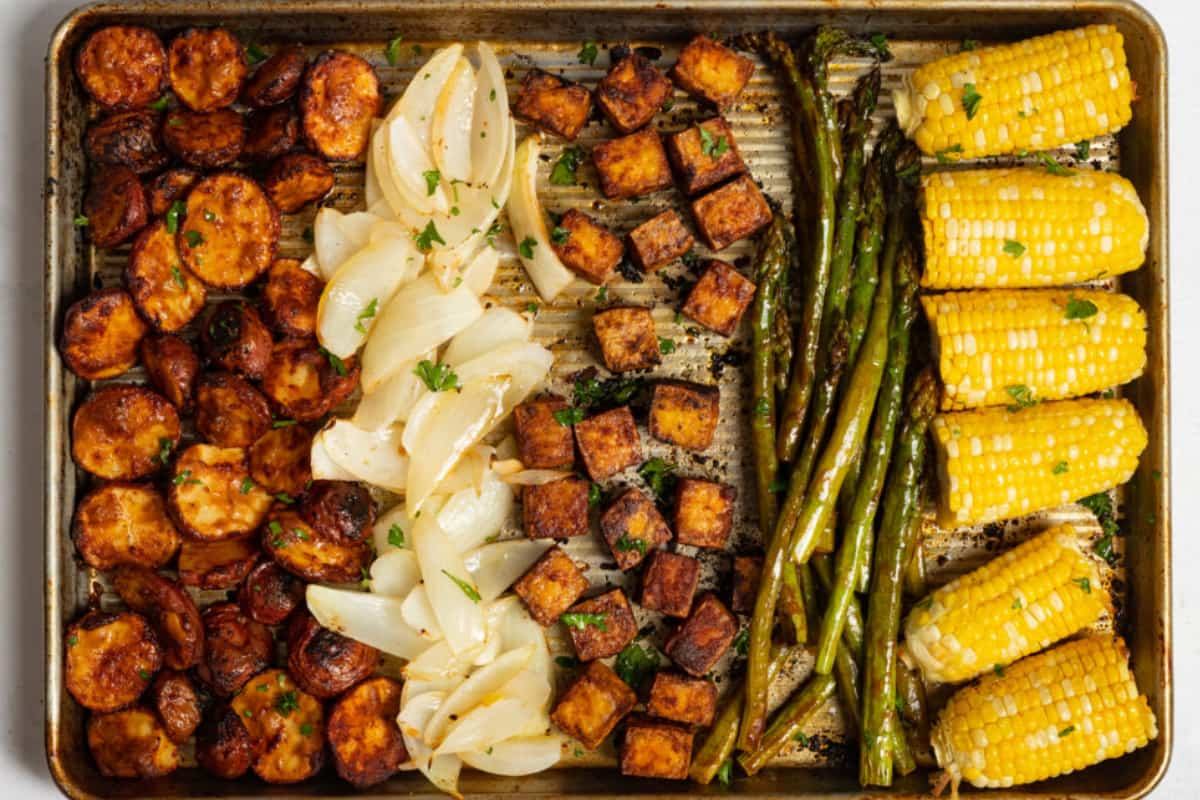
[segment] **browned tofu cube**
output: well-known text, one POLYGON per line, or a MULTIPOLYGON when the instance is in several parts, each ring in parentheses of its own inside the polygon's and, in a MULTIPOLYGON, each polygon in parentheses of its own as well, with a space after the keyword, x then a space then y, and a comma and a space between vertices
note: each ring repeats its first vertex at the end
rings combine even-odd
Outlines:
POLYGON ((660 347, 650 309, 638 307, 611 307, 593 314, 593 325, 605 364, 610 371, 619 372, 653 367, 661 362, 660 347))
POLYGON ((550 716, 556 726, 590 750, 596 749, 625 715, 632 711, 637 702, 636 694, 612 669, 601 662, 592 662, 583 670, 575 681, 559 699, 550 716))
POLYGON ((655 676, 648 695, 647 708, 648 714, 668 720, 695 726, 709 726, 715 717, 718 692, 715 684, 708 680, 686 676, 672 671, 658 671, 655 676))
POLYGON ((754 68, 753 61, 704 35, 697 35, 682 51, 676 64, 671 71, 671 76, 682 89, 697 99, 711 103, 719 109, 725 109, 736 99, 752 75, 754 68))
POLYGON ((730 336, 735 332, 745 311, 752 301, 756 288, 755 284, 727 263, 719 260, 710 260, 705 271, 690 293, 681 310, 683 314, 710 329, 725 336, 730 336))
POLYGON ((524 76, 513 111, 514 115, 544 130, 573 141, 587 122, 591 109, 591 93, 584 87, 539 69, 532 69, 524 76))
POLYGON ((551 625, 574 603, 579 599, 589 586, 589 582, 577 565, 561 548, 556 545, 547 550, 538 560, 513 586, 513 590, 525 605, 533 619, 543 626, 551 625))
POLYGON ((760 556, 736 556, 733 565, 732 610, 738 613, 748 614, 752 613, 755 605, 764 559, 760 556))
POLYGON ((589 482, 575 476, 571 476, 539 485, 526 486, 522 493, 524 527, 527 536, 532 539, 547 538, 559 539, 585 535, 589 532, 588 515, 588 502, 589 482))
POLYGON ((622 199, 634 197, 672 187, 672 178, 666 154, 659 134, 654 129, 647 129, 637 133, 600 143, 593 147, 592 154, 599 178, 601 191, 608 199, 622 199))
POLYGON ((624 247, 619 238, 588 216, 574 209, 570 209, 563 216, 554 230, 552 246, 564 265, 593 284, 602 284, 608 279, 623 256, 624 247))
POLYGON ((679 668, 696 677, 702 677, 710 671, 729 648, 737 632, 738 626, 736 618, 713 593, 705 593, 697 602, 689 617, 680 625, 668 639, 664 648, 665 652, 679 668))
POLYGON ((595 88, 596 102, 609 120, 622 133, 630 133, 646 125, 660 109, 673 92, 673 87, 670 81, 643 56, 633 53, 613 66, 595 88))
POLYGON ((574 440, 571 426, 560 423, 553 415, 568 408, 566 401, 560 397, 550 396, 519 404, 514 410, 515 437, 521 462, 529 469, 550 469, 570 467, 574 460, 574 440))
POLYGON ((576 440, 588 473, 594 481, 601 481, 641 461, 641 451, 640 438, 630 409, 626 405, 586 419, 575 425, 576 440))
POLYGON ((769 224, 772 211, 755 182, 748 175, 744 175, 692 201, 692 210, 701 236, 712 251, 719 251, 739 240, 750 236, 769 224))
POLYGON ((637 626, 628 600, 622 589, 616 588, 606 593, 574 605, 559 618, 566 627, 579 661, 589 661, 616 655, 637 636, 637 626))
POLYGON ((679 480, 675 520, 675 530, 679 543, 705 548, 725 549, 732 528, 733 512, 736 490, 732 487, 711 481, 688 478, 679 480))
POLYGON ((692 731, 672 723, 660 721, 640 715, 630 719, 625 728, 620 757, 620 770, 623 775, 641 777, 682 780, 687 778, 691 757, 694 735, 692 731))
POLYGON ((600 531, 621 570, 628 570, 636 566, 650 553, 668 542, 671 537, 671 532, 665 520, 651 499, 638 489, 630 488, 614 501, 600 518, 600 531))
POLYGON ((731 128, 723 118, 716 117, 670 136, 667 143, 668 152, 684 192, 689 195, 694 195, 720 183, 728 178, 744 173, 747 169, 738 149, 731 128))
POLYGON ((649 430, 653 438, 691 450, 703 451, 712 444, 719 418, 719 388, 678 381, 664 381, 656 384, 653 391, 650 412, 649 430))
POLYGON ((645 271, 652 271, 687 253, 694 244, 694 238, 676 211, 670 208, 633 229, 628 235, 632 259, 645 271))
POLYGON ((659 611, 669 616, 683 618, 688 616, 699 581, 700 563, 694 558, 659 550, 652 554, 642 579, 641 605, 646 608, 659 611))

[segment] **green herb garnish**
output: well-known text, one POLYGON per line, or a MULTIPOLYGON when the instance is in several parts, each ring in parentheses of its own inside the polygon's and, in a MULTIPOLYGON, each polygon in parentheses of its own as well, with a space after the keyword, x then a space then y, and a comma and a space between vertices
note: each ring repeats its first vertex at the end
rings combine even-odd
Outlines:
POLYGON ((593 42, 588 41, 584 43, 577 55, 579 63, 583 64, 594 65, 596 59, 598 54, 598 50, 597 45, 593 42))
POLYGON ((453 582, 472 602, 477 604, 481 602, 482 597, 473 585, 455 576, 443 568, 441 572, 453 582))
POLYGON ((674 484, 674 478, 675 464, 666 462, 657 456, 643 463, 637 470, 639 475, 650 487, 655 494, 661 497, 665 495, 674 484))
POLYGON ((440 184, 441 176, 439 170, 434 169, 422 172, 422 176, 426 183, 427 195, 432 196, 435 192, 440 184))
POLYGON ((552 242, 556 245, 562 245, 567 242, 571 235, 570 231, 556 225, 552 230, 551 235, 552 242))
POLYGON ((245 57, 248 64, 253 65, 260 63, 269 57, 261 48, 258 44, 252 44, 245 47, 245 57))
POLYGON ((397 524, 392 524, 389 528, 387 536, 388 543, 393 546, 399 548, 405 547, 405 536, 401 527, 397 524))
POLYGON ((403 36, 398 36, 388 41, 385 49, 384 54, 388 64, 393 66, 398 62, 400 46, 403 40, 403 36))
POLYGON ((1078 298, 1072 295, 1068 295, 1065 317, 1068 320, 1078 320, 1087 319, 1094 316, 1098 313, 1098 307, 1090 300, 1078 298))
POLYGON ((537 241, 532 236, 526 236, 519 244, 518 249, 521 257, 528 260, 532 260, 534 257, 533 248, 537 245, 537 241))
POLYGON ((607 632, 606 618, 606 614, 601 613, 569 612, 563 614, 560 618, 563 624, 570 628, 580 629, 581 630, 589 626, 595 627, 602 631, 607 632))
POLYGON ((422 360, 417 366, 414 372, 431 391, 438 392, 461 387, 458 377, 448 364, 436 364, 428 360, 422 360))
POLYGON ((181 201, 174 201, 165 214, 165 226, 168 233, 174 234, 177 232, 180 219, 186 216, 186 205, 181 201))
POLYGON ((983 98, 977 91, 974 83, 965 83, 962 99, 962 104, 967 116, 968 120, 973 119, 976 115, 980 104, 983 98))
POLYGON ((576 171, 583 158, 583 150, 578 147, 566 147, 561 152, 552 169, 549 180, 552 185, 573 186, 577 183, 576 171))
POLYGON ((365 320, 370 319, 376 316, 378 305, 378 298, 372 298, 370 302, 357 316, 354 328, 361 333, 366 334, 366 329, 363 323, 365 320))
POLYGON ((288 691, 282 693, 276 700, 274 707, 282 716, 288 716, 290 712, 299 708, 299 701, 296 691, 288 691))
POLYGON ((1026 248, 1021 242, 1009 239, 1005 239, 1003 245, 1003 252, 1014 258, 1017 258, 1021 256, 1026 252, 1026 248))
POLYGON ((676 348, 676 343, 671 339, 662 337, 658 337, 659 350, 661 354, 666 355, 675 352, 676 348))
POLYGON ((657 655, 652 648, 644 648, 635 642, 631 642, 617 656, 614 663, 614 670, 621 679, 632 688, 637 690, 648 676, 658 669, 660 663, 657 655))
POLYGON ((441 236, 432 220, 431 219, 421 233, 417 234, 414 238, 415 242, 420 250, 425 251, 432 249, 433 244, 436 243, 446 245, 445 241, 441 236))

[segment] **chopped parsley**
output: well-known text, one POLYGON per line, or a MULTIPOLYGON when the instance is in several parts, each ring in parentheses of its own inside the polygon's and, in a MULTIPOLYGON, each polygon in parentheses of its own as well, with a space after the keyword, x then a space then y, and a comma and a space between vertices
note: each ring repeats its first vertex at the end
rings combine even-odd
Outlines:
POLYGON ((153 103, 149 104, 148 108, 157 111, 164 111, 168 106, 170 93, 166 93, 153 103))
POLYGON ((298 539, 305 542, 309 541, 309 535, 306 531, 301 528, 292 528, 292 534, 298 539))
POLYGON ((495 245, 495 237, 504 231, 501 223, 497 222, 491 225, 485 233, 486 240, 489 246, 494 247, 495 245))
POLYGON ((652 648, 644 648, 635 642, 631 642, 617 656, 614 663, 614 670, 621 679, 632 688, 637 690, 649 675, 658 669, 660 664, 658 656, 652 648))
POLYGON ((557 665, 565 669, 572 669, 577 668, 580 664, 579 659, 569 656, 559 656, 554 659, 557 665))
POLYGON ((538 304, 534 302, 528 302, 525 306, 525 311, 536 316, 539 310, 538 304))
POLYGON ((278 521, 272 520, 268 525, 268 530, 273 534, 277 535, 282 533, 282 527, 278 521))
POLYGON ((1014 258, 1018 258, 1026 252, 1026 248, 1021 242, 1009 239, 1005 239, 1003 245, 1003 252, 1014 258))
POLYGON ((1014 610, 1018 610, 1024 607, 1022 601, 1019 597, 1015 598, 1011 607, 1014 610))
POLYGON ((962 99, 962 104, 968 120, 972 119, 976 116, 980 104, 983 98, 978 92, 974 83, 965 83, 962 99))
POLYGON ((1048 173, 1058 176, 1069 176, 1074 175, 1074 171, 1062 165, 1047 153, 1039 151, 1036 155, 1037 160, 1043 165, 1048 173))
POLYGON ((311 736, 313 732, 313 726, 309 723, 302 723, 299 729, 301 735, 306 737, 311 736))
POLYGON ((442 568, 441 572, 452 581, 472 602, 477 604, 481 602, 482 598, 480 594, 472 584, 457 577, 446 570, 442 568))
POLYGON ((147 670, 143 669, 139 669, 138 674, 141 679, 148 682, 151 678, 151 674, 147 670))
POLYGON ((714 160, 718 158, 730 149, 726 137, 722 135, 714 139, 711 133, 702 126, 698 127, 700 137, 702 154, 714 160))
POLYGON ((339 376, 344 377, 348 375, 348 370, 343 360, 335 354, 322 347, 320 350, 326 357, 329 364, 339 376))
POLYGON ((530 260, 534 258, 533 248, 537 245, 537 241, 532 236, 526 236, 519 244, 518 248, 520 256, 525 259, 530 260))
POLYGON ((272 428, 276 429, 288 427, 298 424, 295 420, 289 419, 278 419, 272 421, 272 428))
POLYGON ((178 229, 179 220, 186 215, 186 205, 181 201, 174 201, 165 214, 165 226, 168 233, 175 234, 178 229))
POLYGON ((1087 319, 1094 316, 1098 313, 1098 307, 1090 300, 1078 298, 1072 295, 1068 295, 1065 317, 1068 320, 1078 320, 1087 319))
POLYGON ((630 538, 627 534, 623 534, 615 543, 616 550, 623 552, 635 551, 644 556, 646 551, 646 544, 645 540, 638 538, 630 538))
POLYGON ((749 647, 750 632, 748 628, 743 628, 736 636, 732 643, 732 647, 739 656, 744 656, 748 655, 749 647))
POLYGON ((551 235, 552 242, 557 245, 562 245, 566 243, 571 235, 570 231, 556 225, 552 230, 551 235))
POLYGON ((387 539, 389 544, 395 547, 400 548, 405 547, 405 536, 401 527, 397 524, 392 524, 388 530, 387 539))
POLYGON ((658 337, 659 352, 664 355, 675 352, 676 348, 676 344, 674 340, 662 337, 658 337))
POLYGON ((960 46, 960 52, 967 52, 975 50, 979 44, 978 40, 970 39, 964 39, 960 46))
POLYGON ((89 225, 89 218, 85 215, 80 214, 74 217, 73 222, 74 226, 79 227, 85 227, 89 225))
POLYGON ((892 56, 886 36, 882 34, 875 34, 869 37, 869 41, 879 58, 885 61, 890 60, 892 56))
POLYGON ((809 744, 809 737, 802 732, 798 732, 793 738, 797 742, 803 747, 807 748, 809 744))
POLYGON ((431 391, 438 392, 461 387, 458 377, 448 364, 435 364, 428 360, 422 360, 417 366, 414 372, 431 391))
POLYGON ((1007 410, 1014 412, 1036 405, 1039 401, 1034 395, 1033 391, 1027 386, 1018 384, 1006 386, 1005 391, 1015 402, 1008 405, 1007 410))
POLYGON ((1091 584, 1090 579, 1086 577, 1074 579, 1071 581, 1078 585, 1081 591, 1082 591, 1086 594, 1091 594, 1091 584))
POLYGON ((159 452, 157 457, 161 464, 166 465, 170 457, 173 447, 173 443, 171 439, 164 437, 159 437, 159 452))
POLYGON ((282 693, 276 700, 274 708, 283 716, 288 716, 290 712, 299 708, 299 701, 296 691, 288 691, 282 693))
POLYGON ((393 66, 398 62, 400 47, 403 40, 403 36, 397 36, 388 41, 384 53, 386 59, 389 65, 393 66))
POLYGON ((1081 161, 1086 161, 1090 155, 1090 148, 1091 144, 1090 140, 1083 140, 1075 144, 1076 152, 1076 158, 1081 161))
POLYGON ((637 470, 639 475, 650 487, 654 493, 660 497, 665 496, 673 486, 675 481, 674 475, 675 465, 655 456, 643 464, 637 470))
POLYGON ((589 626, 598 628, 602 632, 607 632, 606 618, 606 614, 602 613, 569 612, 563 614, 560 618, 563 624, 568 627, 582 630, 589 626))
POLYGON ((557 423, 565 427, 571 426, 580 423, 584 418, 584 410, 574 407, 569 407, 558 410, 553 413, 553 417, 557 423))
POLYGON ((1075 731, 1076 727, 1072 725, 1063 729, 1058 732, 1058 737, 1063 738, 1069 735, 1075 731))
POLYGON ((178 265, 173 265, 170 267, 172 278, 180 288, 186 291, 187 287, 187 282, 178 265))
POLYGON ((245 51, 245 59, 248 64, 253 65, 260 63, 268 58, 268 54, 262 50, 260 45, 252 43, 246 46, 245 51))
POLYGON ((1069 470, 1069 465, 1067 461, 1060 461, 1052 468, 1052 474, 1057 475, 1066 474, 1069 470))
POLYGON ((244 495, 249 493, 256 485, 255 481, 251 477, 247 476, 242 481, 240 485, 240 492, 244 495))
POLYGON ((427 251, 431 249, 434 243, 445 245, 445 241, 441 236, 432 220, 431 219, 421 233, 417 234, 414 238, 415 242, 420 250, 427 251))
POLYGON ((602 498, 602 492, 600 486, 594 482, 589 485, 588 500, 589 506, 594 507, 598 506, 601 502, 602 498))
POLYGON ((916 161, 896 172, 896 177, 901 180, 910 183, 920 174, 920 161, 916 161))
POLYGON ((427 196, 432 196, 435 192, 440 184, 441 176, 439 170, 434 169, 422 172, 422 176, 426 182, 427 196))
POLYGON ((994 664, 992 669, 994 674, 999 677, 1003 677, 1005 673, 1004 666, 998 663, 994 664))
POLYGON ((964 151, 960 143, 952 146, 935 152, 935 157, 938 163, 944 164, 953 163, 955 160, 948 157, 953 154, 960 154, 964 151))
POLYGON ((364 325, 364 321, 372 318, 376 316, 378 305, 378 298, 372 298, 370 302, 357 316, 355 326, 354 326, 357 331, 364 334, 367 332, 364 325))
POLYGON ((208 209, 204 209, 202 213, 203 218, 207 221, 211 222, 216 221, 217 218, 215 213, 208 209))
POLYGON ((561 152, 552 169, 549 180, 552 185, 571 186, 577 184, 576 171, 583 158, 583 150, 578 147, 566 147, 561 152))
POLYGON ((766 397, 760 397, 755 404, 753 411, 755 417, 763 418, 767 417, 770 411, 770 404, 766 397))
POLYGON ((594 65, 596 59, 598 54, 598 50, 597 45, 593 42, 589 41, 584 43, 577 55, 579 63, 583 64, 594 65))
POLYGON ((189 247, 194 248, 204 243, 204 237, 199 231, 193 230, 189 230, 184 233, 185 241, 189 247))
POLYGON ((67 639, 67 643, 68 647, 74 647, 78 642, 78 636, 73 634, 67 639))
POLYGON ((716 779, 724 786, 728 787, 732 779, 732 771, 733 763, 731 758, 727 758, 720 765, 715 775, 716 779))
POLYGON ((605 285, 599 288, 596 293, 595 298, 596 303, 602 303, 606 301, 608 296, 608 287, 605 285))
POLYGON ((297 501, 285 492, 281 492, 274 495, 275 499, 285 505, 291 505, 297 501))

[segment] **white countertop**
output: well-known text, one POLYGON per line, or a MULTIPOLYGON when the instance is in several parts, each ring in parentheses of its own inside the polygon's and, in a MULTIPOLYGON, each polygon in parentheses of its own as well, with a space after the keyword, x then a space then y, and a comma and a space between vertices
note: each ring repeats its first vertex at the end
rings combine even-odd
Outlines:
MULTIPOLYGON (((0 0, 0 49, 9 54, 0 73, 0 95, 5 103, 0 118, 0 175, 5 187, 0 199, 0 355, 0 410, 0 459, 0 598, 0 661, 0 783, 6 796, 30 800, 59 796, 48 774, 43 746, 42 488, 42 303, 43 61, 53 26, 76 4, 75 0, 0 0)), ((1200 666, 1200 535, 1193 524, 1200 516, 1200 275, 1200 147, 1200 5, 1193 0, 1142 0, 1166 32, 1169 43, 1172 226, 1173 466, 1171 473, 1174 509, 1176 727, 1173 763, 1163 784, 1151 795, 1158 800, 1196 798, 1200 776, 1200 726, 1193 726, 1193 715, 1200 717, 1200 666)))

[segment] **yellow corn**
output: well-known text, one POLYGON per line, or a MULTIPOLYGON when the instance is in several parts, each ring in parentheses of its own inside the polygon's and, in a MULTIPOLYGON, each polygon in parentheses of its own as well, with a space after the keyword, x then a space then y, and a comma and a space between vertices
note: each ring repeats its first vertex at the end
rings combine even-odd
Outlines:
POLYGON ((1093 290, 1052 290, 955 292, 921 297, 930 326, 943 386, 941 409, 950 410, 1010 404, 1015 400, 1004 387, 1022 385, 1042 399, 1061 399, 1089 394, 1133 380, 1141 374, 1146 362, 1146 318, 1136 301, 1125 295, 1093 290))
POLYGON ((1134 407, 1127 401, 1085 399, 1038 403, 1025 386, 1008 387, 1013 400, 1012 406, 939 414, 932 422, 939 472, 939 522, 946 526, 962 526, 1015 517, 1069 503, 1127 481, 1135 471, 1140 454, 1147 444, 1147 433, 1134 407))
POLYGON ((1047 149, 1117 131, 1131 120, 1134 89, 1126 62, 1122 36, 1112 25, 1095 25, 1032 38, 1021 42, 960 52, 918 67, 893 95, 899 124, 924 153, 949 158, 969 158, 1047 149))
POLYGON ((976 787, 1011 787, 1068 773, 1136 750, 1157 737, 1157 722, 1145 696, 1140 694, 1129 667, 1126 646, 1120 638, 1104 635, 1073 641, 1028 658, 955 693, 944 708, 932 732, 932 743, 938 762, 956 785, 964 779, 976 787))
POLYGON ((924 176, 921 212, 926 258, 922 287, 935 289, 1055 286, 1113 276, 1136 269, 1143 263, 1149 238, 1148 216, 1130 181, 1116 174, 1077 169, 1071 175, 1054 175, 1039 167, 935 172, 924 176))
POLYGON ((1075 633, 1097 620, 1105 609, 1112 610, 1108 594, 1100 584, 1095 562, 1081 552, 1077 532, 1070 524, 1052 528, 939 589, 915 606, 905 622, 906 648, 928 681, 961 682, 1002 668, 1075 633))

